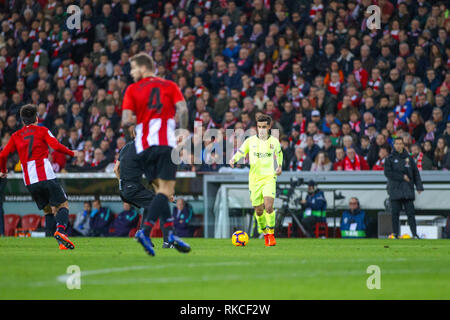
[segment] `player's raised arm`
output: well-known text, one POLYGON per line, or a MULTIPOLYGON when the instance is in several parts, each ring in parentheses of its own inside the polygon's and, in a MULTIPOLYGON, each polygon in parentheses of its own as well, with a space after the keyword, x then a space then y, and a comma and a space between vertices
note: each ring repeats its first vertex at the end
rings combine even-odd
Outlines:
POLYGON ((44 134, 44 138, 47 143, 51 148, 55 150, 73 157, 75 156, 75 152, 69 149, 60 143, 58 141, 53 135, 47 128, 45 128, 46 132, 44 134))

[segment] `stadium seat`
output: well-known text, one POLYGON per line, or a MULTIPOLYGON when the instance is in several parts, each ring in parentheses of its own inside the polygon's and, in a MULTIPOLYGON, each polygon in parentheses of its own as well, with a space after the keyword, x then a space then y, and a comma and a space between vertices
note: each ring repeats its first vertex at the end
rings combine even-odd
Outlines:
POLYGON ((69 214, 69 221, 70 225, 71 225, 73 226, 76 219, 76 214, 69 214))
POLYGON ((322 236, 328 238, 328 224, 325 222, 319 222, 315 224, 315 237, 318 238, 322 236))
POLYGON ((41 216, 37 214, 27 214, 29 215, 24 215, 21 220, 21 228, 16 228, 14 234, 16 236, 30 236, 30 232, 36 230, 39 226, 41 222, 41 216))
POLYGON ((45 215, 44 215, 40 217, 40 224, 42 228, 45 228, 45 215))
POLYGON ((160 227, 160 225, 159 218, 153 227, 151 232, 150 235, 151 238, 156 238, 161 237, 163 236, 162 231, 160 227))
POLYGON ((4 216, 4 226, 5 236, 13 236, 15 235, 15 231, 18 226, 20 222, 20 216, 16 214, 7 214, 5 215, 4 216))
MULTIPOLYGON (((293 233, 293 228, 292 223, 289 223, 288 226, 287 230, 287 234, 288 238, 293 237, 295 237, 295 235, 291 234, 293 233)), ((298 227, 297 229, 297 234, 296 236, 298 237, 304 237, 304 236, 300 229, 298 227)))
POLYGON ((193 237, 203 237, 203 226, 199 227, 198 227, 194 230, 193 237))
POLYGON ((29 215, 24 215, 21 220, 21 228, 23 229, 34 230, 38 228, 41 221, 41 216, 37 214, 27 214, 29 215))

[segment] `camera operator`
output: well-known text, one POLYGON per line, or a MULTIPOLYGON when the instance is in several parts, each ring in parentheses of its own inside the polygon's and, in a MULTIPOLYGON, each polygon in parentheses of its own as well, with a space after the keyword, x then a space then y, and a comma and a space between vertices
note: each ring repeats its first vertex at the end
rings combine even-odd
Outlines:
MULTIPOLYGON (((308 183, 308 193, 307 198, 301 201, 302 207, 304 209, 303 218, 301 221, 302 225, 304 226, 310 237, 313 237, 314 235, 315 224, 319 222, 326 222, 326 209, 327 203, 323 191, 317 188, 316 182, 311 179, 308 183)), ((293 224, 295 235, 296 229, 295 224, 293 224)))

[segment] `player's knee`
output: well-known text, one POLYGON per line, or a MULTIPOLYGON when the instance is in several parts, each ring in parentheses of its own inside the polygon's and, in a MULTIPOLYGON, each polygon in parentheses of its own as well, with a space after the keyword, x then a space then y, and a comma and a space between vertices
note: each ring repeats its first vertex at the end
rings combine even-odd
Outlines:
POLYGON ((68 201, 64 201, 66 202, 62 203, 56 207, 56 211, 61 210, 59 209, 63 208, 69 209, 68 201))
POLYGON ((266 206, 266 212, 270 214, 271 213, 274 211, 273 206, 274 205, 270 205, 266 206))
POLYGON ((255 207, 256 214, 259 216, 263 214, 264 210, 264 208, 262 207, 257 207, 256 209, 255 207))
POLYGON ((48 206, 44 207, 43 211, 45 215, 49 214, 53 214, 53 211, 50 205, 46 205, 48 206))

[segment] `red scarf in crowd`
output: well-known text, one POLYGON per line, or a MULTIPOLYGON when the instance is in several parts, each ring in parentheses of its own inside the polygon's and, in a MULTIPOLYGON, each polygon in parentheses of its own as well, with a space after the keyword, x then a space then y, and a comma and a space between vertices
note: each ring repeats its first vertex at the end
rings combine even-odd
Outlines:
POLYGON ((352 130, 358 133, 360 132, 360 125, 361 121, 354 122, 350 121, 349 120, 349 125, 350 125, 352 130))
POLYGON ((302 121, 302 123, 300 123, 294 122, 292 125, 292 127, 294 127, 298 125, 300 126, 300 134, 301 134, 305 133, 306 121, 304 118, 302 121))
POLYGON ((355 156, 353 163, 347 155, 344 159, 344 170, 347 171, 360 171, 361 169, 361 162, 359 157, 356 153, 355 156))
POLYGON ((384 159, 378 159, 378 160, 373 167, 372 170, 376 171, 380 171, 384 170, 385 159, 387 158, 382 158, 384 159))
MULTIPOLYGON (((42 52, 42 49, 39 49, 35 54, 33 65, 33 69, 37 69, 39 66, 40 56, 42 52)), ((33 53, 34 53, 34 51, 30 52, 33 53)))
POLYGON ((179 58, 183 49, 182 48, 178 51, 177 52, 174 48, 172 51, 170 63, 170 70, 171 70, 178 64, 179 58))
MULTIPOLYGON (((296 171, 302 171, 303 165, 304 160, 306 159, 306 155, 303 155, 301 159, 297 161, 296 162, 296 171)), ((293 163, 291 163, 290 166, 290 171, 293 171, 293 163)))
POLYGON ((377 90, 378 91, 382 80, 381 79, 380 77, 375 80, 371 79, 368 83, 369 87, 371 87, 373 90, 377 90))
POLYGON ((313 19, 315 18, 316 14, 320 12, 321 14, 323 11, 323 4, 318 4, 320 5, 312 5, 310 10, 309 13, 310 18, 313 19))
POLYGON ((67 40, 61 40, 57 45, 53 53, 53 57, 58 57, 59 53, 60 48, 61 49, 63 45, 71 42, 71 40, 69 39, 67 40))
POLYGON ((416 165, 419 171, 422 171, 422 166, 423 154, 421 151, 414 159, 416 163, 416 165))
POLYGON ((328 91, 333 95, 338 95, 340 91, 341 84, 339 81, 335 83, 331 82, 330 83, 328 86, 328 91))
POLYGON ((362 68, 358 69, 360 70, 354 70, 352 73, 354 74, 355 78, 361 85, 363 89, 365 89, 367 84, 368 76, 368 75, 367 71, 362 68))

